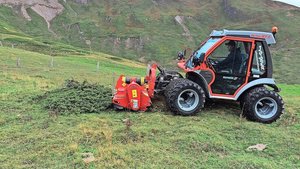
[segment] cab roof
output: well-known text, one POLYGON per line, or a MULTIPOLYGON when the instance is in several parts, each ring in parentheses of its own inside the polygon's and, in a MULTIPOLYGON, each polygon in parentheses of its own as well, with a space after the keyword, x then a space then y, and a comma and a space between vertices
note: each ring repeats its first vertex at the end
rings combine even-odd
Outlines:
POLYGON ((271 45, 276 43, 276 42, 275 38, 273 34, 269 32, 249 31, 235 30, 227 30, 225 29, 221 31, 213 30, 210 35, 212 37, 234 36, 245 37, 255 38, 260 39, 264 39, 268 45, 271 45))

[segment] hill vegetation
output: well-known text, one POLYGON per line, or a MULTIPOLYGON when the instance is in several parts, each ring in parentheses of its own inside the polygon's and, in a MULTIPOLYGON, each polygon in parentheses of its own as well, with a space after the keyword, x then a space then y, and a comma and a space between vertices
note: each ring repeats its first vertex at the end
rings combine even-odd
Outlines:
POLYGON ((16 47, 52 55, 62 55, 86 53, 90 51, 99 51, 121 57, 143 62, 156 61, 168 67, 175 67, 173 61, 178 51, 188 47, 193 49, 208 36, 213 29, 241 29, 248 30, 269 31, 274 24, 280 28, 277 37, 278 44, 272 47, 272 51, 275 62, 275 76, 280 82, 291 83, 300 83, 299 78, 293 76, 297 71, 299 60, 299 50, 297 45, 299 40, 300 14, 299 8, 268 0, 241 1, 233 0, 205 0, 201 1, 193 0, 188 1, 180 0, 175 1, 167 0, 154 0, 150 1, 134 0, 121 1, 117 0, 110 1, 104 0, 83 0, 53 1, 47 6, 43 0, 35 0, 33 4, 26 2, 13 3, 14 0, 0 2, 10 6, 0 6, 0 29, 1 41, 4 46, 11 46, 12 44, 16 47), (41 13, 34 9, 43 5, 50 8, 41 13), (56 4, 58 9, 64 7, 62 11, 53 10, 56 4), (46 15, 56 16, 47 19, 46 15), (30 16, 30 20, 26 19, 26 15, 30 16))

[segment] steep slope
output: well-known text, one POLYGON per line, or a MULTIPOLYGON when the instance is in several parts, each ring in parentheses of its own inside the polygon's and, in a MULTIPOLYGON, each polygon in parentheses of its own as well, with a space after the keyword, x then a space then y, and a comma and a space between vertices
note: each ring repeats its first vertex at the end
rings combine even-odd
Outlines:
POLYGON ((299 109, 300 95, 300 85, 280 85, 283 89, 281 94, 286 104, 286 111, 283 117, 278 121, 269 125, 251 122, 241 118, 239 106, 227 104, 215 104, 211 107, 207 106, 198 116, 190 117, 173 116, 159 108, 153 109, 149 112, 118 112, 110 110, 96 113, 69 115, 60 115, 52 111, 47 111, 32 101, 34 97, 52 89, 60 88, 64 80, 72 77, 81 81, 86 80, 107 85, 112 83, 111 72, 112 68, 117 74, 143 75, 145 68, 137 63, 103 54, 83 56, 54 57, 54 68, 48 67, 51 56, 25 50, 2 47, 0 53, 0 145, 1 159, 0 168, 12 168, 16 169, 31 168, 262 168, 266 169, 281 168, 299 168, 300 136, 300 113, 299 109), (266 144, 268 148, 263 151, 246 151, 248 147, 259 143, 266 144), (21 56, 21 67, 15 67, 17 56, 21 56), (100 71, 96 71, 96 62, 100 60, 100 71), (130 121, 132 125, 129 125, 123 121, 130 121), (91 153, 91 159, 86 155, 91 153))
MULTIPOLYGON (((0 22, 1 20, 0 33, 4 34, 1 38, 4 44, 14 43, 18 46, 32 50, 38 50, 39 47, 32 47, 32 44, 28 45, 25 40, 11 39, 6 38, 7 34, 23 33, 27 36, 34 37, 34 41, 45 42, 49 46, 55 42, 66 44, 93 51, 100 51, 118 56, 146 62, 150 60, 154 60, 168 66, 173 66, 174 62, 169 62, 176 57, 177 51, 187 47, 195 48, 214 29, 242 29, 268 31, 274 25, 278 26, 280 30, 278 37, 278 44, 273 47, 276 69, 276 77, 280 78, 284 81, 283 77, 288 78, 290 83, 300 83, 299 79, 294 79, 293 75, 299 62, 297 43, 300 34, 299 29, 300 12, 299 8, 294 7, 269 0, 240 1, 234 0, 205 0, 201 1, 193 0, 154 0, 150 1, 142 0, 70 0, 52 1, 63 11, 54 13, 48 20, 44 18, 44 13, 37 12, 30 4, 23 3, 18 9, 19 4, 15 5, 8 0, 0 2, 12 6, 12 9, 5 6, 0 7, 0 22), (287 62, 292 65, 292 69, 287 67, 287 62), (19 8, 26 14, 21 16, 19 8), (14 20, 14 22, 8 22, 8 20, 14 20), (31 21, 26 20, 30 17, 31 21)), ((32 1, 27 2, 34 2, 42 6, 49 1, 38 0, 32 1)))

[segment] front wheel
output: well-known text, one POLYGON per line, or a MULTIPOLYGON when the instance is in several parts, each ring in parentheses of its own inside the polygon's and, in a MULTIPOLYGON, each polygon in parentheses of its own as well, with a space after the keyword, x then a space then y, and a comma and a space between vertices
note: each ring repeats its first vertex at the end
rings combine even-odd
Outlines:
POLYGON ((166 88, 166 90, 165 95, 167 103, 171 111, 175 114, 181 115, 185 116, 194 115, 199 112, 200 109, 204 107, 205 99, 205 95, 203 89, 197 84, 187 79, 179 78, 180 79, 175 79, 171 81, 169 85, 166 88))
POLYGON ((258 87, 249 91, 245 97, 243 101, 243 112, 246 117, 247 118, 253 121, 255 121, 263 123, 271 123, 279 119, 284 110, 284 103, 281 96, 276 92, 274 91, 268 90, 267 88, 263 87, 258 87))

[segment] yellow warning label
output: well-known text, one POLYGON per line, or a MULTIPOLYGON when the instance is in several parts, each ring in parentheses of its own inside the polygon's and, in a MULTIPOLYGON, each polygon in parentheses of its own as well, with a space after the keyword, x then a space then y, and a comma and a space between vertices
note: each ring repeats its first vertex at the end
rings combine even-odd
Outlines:
POLYGON ((137 98, 137 90, 132 90, 132 98, 137 98))

